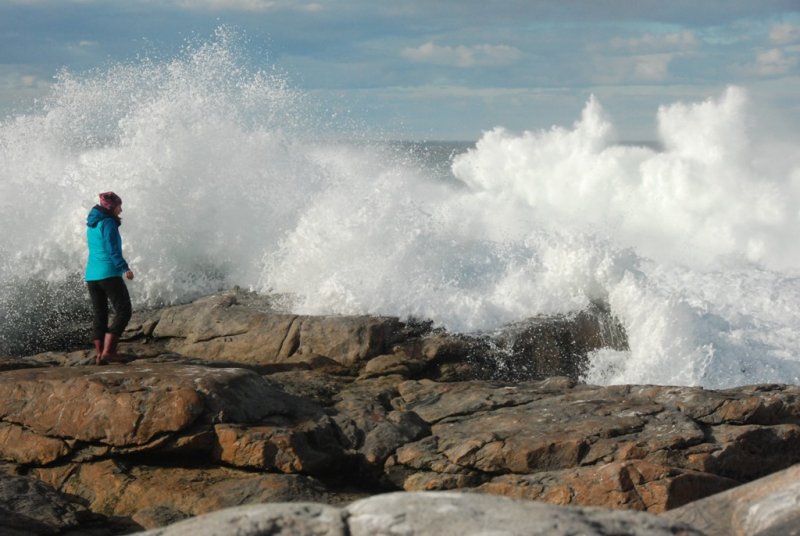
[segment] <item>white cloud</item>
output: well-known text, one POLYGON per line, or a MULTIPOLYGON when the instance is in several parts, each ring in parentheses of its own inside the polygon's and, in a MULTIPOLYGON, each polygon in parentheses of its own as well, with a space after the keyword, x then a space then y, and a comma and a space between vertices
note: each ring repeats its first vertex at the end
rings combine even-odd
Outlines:
POLYGON ((752 68, 756 75, 768 76, 786 74, 798 64, 798 57, 785 55, 781 49, 775 48, 762 52, 757 55, 755 63, 752 68))
POLYGON ((512 63, 520 57, 521 53, 519 49, 505 45, 495 45, 485 44, 469 46, 441 46, 430 41, 418 47, 404 49, 401 54, 405 58, 413 62, 465 67, 500 65, 512 63))
POLYGON ((645 54, 625 56, 599 56, 595 58, 591 78, 594 83, 614 85, 635 82, 659 82, 668 78, 670 64, 676 54, 662 53, 664 54, 645 54))
POLYGON ((647 55, 637 56, 633 58, 634 65, 633 68, 633 77, 638 80, 647 81, 659 81, 663 80, 667 77, 669 65, 673 57, 671 54, 653 54, 647 55))
POLYGON ((771 41, 777 44, 785 44, 800 40, 800 27, 789 23, 775 24, 770 30, 769 37, 771 41))
POLYGON ((629 38, 616 37, 600 45, 590 46, 588 50, 595 54, 595 64, 597 68, 592 75, 592 80, 597 83, 617 85, 622 83, 641 82, 647 83, 665 81, 670 75, 670 65, 675 58, 695 54, 694 50, 701 44, 693 31, 683 31, 670 33, 645 33, 629 38))
POLYGON ((649 33, 633 38, 613 38, 610 43, 613 48, 624 48, 632 50, 641 50, 686 49, 694 47, 699 43, 694 33, 689 31, 664 34, 655 34, 649 33))

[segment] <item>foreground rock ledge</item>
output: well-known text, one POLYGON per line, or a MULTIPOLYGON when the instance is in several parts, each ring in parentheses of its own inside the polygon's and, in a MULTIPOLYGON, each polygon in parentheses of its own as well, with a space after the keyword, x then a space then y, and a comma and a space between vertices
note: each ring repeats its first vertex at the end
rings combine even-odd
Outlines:
POLYGON ((264 534, 338 536, 381 536, 385 535, 424 536, 499 534, 510 536, 607 535, 702 535, 685 523, 672 521, 641 513, 583 508, 561 508, 539 503, 527 502, 498 497, 487 497, 449 492, 427 493, 392 493, 358 501, 341 510, 314 503, 256 505, 225 510, 144 533, 148 536, 226 536, 234 533, 240 536, 255 536, 264 534))

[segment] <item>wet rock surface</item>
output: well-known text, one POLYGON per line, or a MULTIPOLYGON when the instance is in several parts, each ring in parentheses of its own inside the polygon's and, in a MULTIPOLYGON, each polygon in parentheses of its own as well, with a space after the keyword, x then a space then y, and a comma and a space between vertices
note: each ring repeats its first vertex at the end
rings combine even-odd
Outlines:
MULTIPOLYGON (((526 327, 514 326, 494 338, 450 335, 427 324, 372 317, 302 317, 271 311, 251 295, 228 291, 191 304, 137 314, 120 349, 131 357, 128 364, 97 367, 87 349, 0 360, 0 474, 40 483, 82 512, 102 520, 108 534, 156 527, 222 509, 256 503, 314 503, 315 507, 286 506, 287 510, 265 510, 268 521, 253 520, 254 526, 311 527, 337 531, 318 520, 341 517, 343 511, 322 508, 396 490, 470 492, 467 499, 440 499, 449 507, 478 511, 502 495, 524 504, 596 507, 657 513, 674 510, 800 463, 800 386, 763 385, 716 391, 687 387, 651 386, 591 386, 576 381, 587 351, 605 343, 621 348, 625 341, 605 312, 595 310, 573 318, 537 319, 526 327), (548 376, 546 370, 567 375, 548 376)), ((65 507, 62 526, 34 517, 38 533, 65 533, 77 526, 65 507)), ((352 510, 347 510, 347 531, 366 530, 352 510)), ((420 500, 393 495, 406 509, 422 508, 420 500)), ((33 506, 11 506, 15 520, 33 506)), ((409 534, 429 534, 414 524, 409 534)), ((787 487, 783 492, 800 496, 800 491, 787 487)))

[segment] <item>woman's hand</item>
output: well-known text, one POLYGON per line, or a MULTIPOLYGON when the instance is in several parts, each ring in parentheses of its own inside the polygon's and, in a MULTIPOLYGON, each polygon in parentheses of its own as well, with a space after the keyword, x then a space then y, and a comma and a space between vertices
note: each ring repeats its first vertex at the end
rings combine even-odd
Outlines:
POLYGON ((130 270, 125 273, 125 277, 129 280, 133 280, 134 278, 134 273, 130 270))

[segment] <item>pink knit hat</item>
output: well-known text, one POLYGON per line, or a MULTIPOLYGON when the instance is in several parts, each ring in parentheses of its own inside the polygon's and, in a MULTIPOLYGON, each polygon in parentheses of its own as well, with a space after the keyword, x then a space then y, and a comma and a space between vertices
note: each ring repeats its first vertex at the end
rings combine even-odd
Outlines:
POLYGON ((123 204, 121 198, 112 192, 99 193, 100 202, 100 206, 106 210, 111 211, 123 204))

